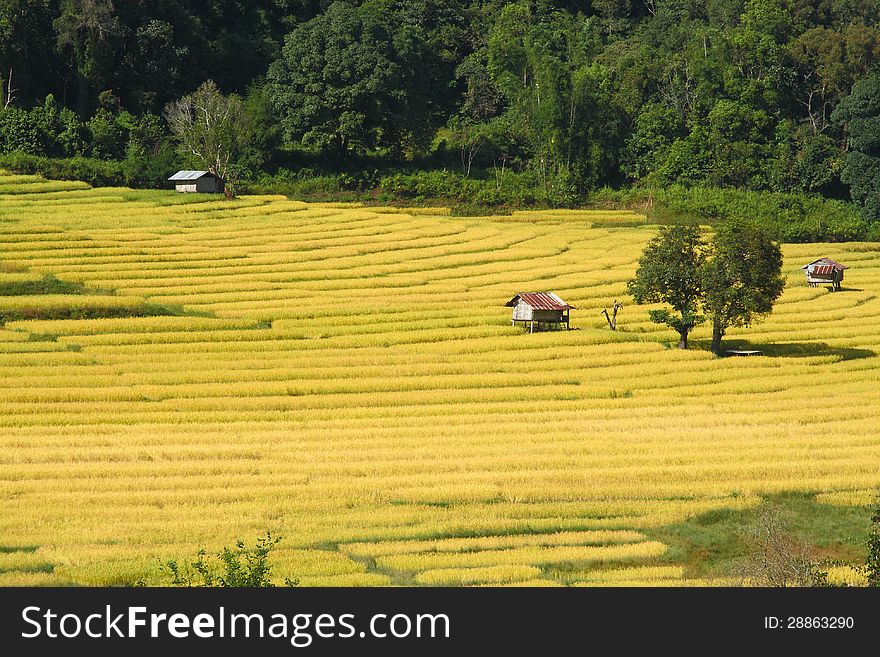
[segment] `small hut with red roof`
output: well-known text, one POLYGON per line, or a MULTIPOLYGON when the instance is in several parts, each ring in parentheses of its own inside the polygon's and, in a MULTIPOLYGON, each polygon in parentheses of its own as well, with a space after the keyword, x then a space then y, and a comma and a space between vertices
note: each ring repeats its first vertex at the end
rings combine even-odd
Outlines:
POLYGON ((512 319, 512 326, 519 322, 530 325, 530 333, 535 331, 536 325, 539 330, 542 326, 557 327, 564 325, 566 329, 570 329, 570 310, 574 308, 557 295, 551 292, 519 293, 505 305, 513 308, 512 319))
POLYGON ((821 285, 830 285, 833 291, 839 291, 844 276, 844 272, 848 267, 827 257, 823 257, 808 264, 801 268, 806 272, 806 281, 809 286, 814 287, 821 285))

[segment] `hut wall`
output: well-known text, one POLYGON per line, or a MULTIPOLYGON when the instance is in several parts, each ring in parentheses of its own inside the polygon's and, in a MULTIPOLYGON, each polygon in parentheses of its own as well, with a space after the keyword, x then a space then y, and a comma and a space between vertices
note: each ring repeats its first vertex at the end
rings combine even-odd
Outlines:
POLYGON ((196 191, 203 193, 214 193, 219 191, 219 185, 217 180, 210 176, 206 176, 196 181, 196 191))
POLYGON ((534 319, 532 307, 521 301, 513 308, 513 320, 518 321, 530 321, 534 319))
POLYGON ((180 183, 175 186, 176 191, 180 193, 194 193, 198 191, 196 183, 180 183))
POLYGON ((828 274, 820 274, 808 271, 806 277, 807 283, 812 284, 829 284, 842 282, 843 278, 844 272, 839 270, 835 270, 828 274))

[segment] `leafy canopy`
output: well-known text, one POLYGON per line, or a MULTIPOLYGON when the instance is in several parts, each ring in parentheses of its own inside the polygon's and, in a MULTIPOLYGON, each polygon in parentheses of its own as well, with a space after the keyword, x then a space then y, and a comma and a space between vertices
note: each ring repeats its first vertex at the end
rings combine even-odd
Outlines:
POLYGON ((270 68, 268 75, 270 95, 287 139, 315 149, 361 152, 377 148, 399 148, 405 143, 424 139, 430 108, 416 89, 428 83, 420 78, 430 58, 414 26, 404 26, 395 30, 384 13, 371 5, 356 7, 344 2, 335 2, 320 16, 298 26, 286 37, 281 56, 270 68))
POLYGON ((781 273, 782 257, 779 245, 772 241, 764 230, 750 223, 731 221, 718 228, 709 246, 703 240, 698 226, 674 226, 661 228, 659 235, 648 243, 639 262, 635 277, 627 286, 636 303, 665 303, 672 308, 649 311, 652 321, 671 327, 680 334, 679 348, 687 348, 688 333, 705 319, 700 310, 712 319, 713 330, 712 351, 719 353, 721 339, 729 327, 748 326, 757 318, 771 312, 774 303, 783 291, 785 280, 781 273))
POLYGON ((780 246, 772 241, 764 230, 754 225, 734 222, 719 227, 713 240, 713 255, 703 268, 704 307, 713 324, 713 350, 718 354, 721 339, 729 327, 748 327, 756 318, 771 313, 774 304, 784 289, 785 280, 781 273, 782 257, 780 246))
POLYGON ((868 221, 880 221, 880 78, 868 78, 856 83, 850 96, 843 99, 832 115, 832 119, 839 125, 846 128, 848 135, 848 142, 851 149, 846 155, 841 177, 844 182, 849 185, 852 197, 861 205, 868 221))
POLYGON ((670 305, 674 313, 667 310, 653 310, 648 313, 654 322, 666 325, 679 332, 682 338, 682 347, 686 347, 687 333, 705 319, 698 313, 702 290, 702 270, 706 260, 705 252, 706 246, 701 237, 699 226, 669 226, 660 228, 660 235, 649 242, 640 259, 635 279, 629 282, 628 290, 638 304, 663 303, 670 305))
POLYGON ((171 131, 180 144, 182 152, 197 164, 225 181, 229 181, 232 159, 241 146, 245 132, 243 107, 240 98, 234 95, 225 97, 213 81, 209 80, 192 93, 168 105, 165 114, 171 131))

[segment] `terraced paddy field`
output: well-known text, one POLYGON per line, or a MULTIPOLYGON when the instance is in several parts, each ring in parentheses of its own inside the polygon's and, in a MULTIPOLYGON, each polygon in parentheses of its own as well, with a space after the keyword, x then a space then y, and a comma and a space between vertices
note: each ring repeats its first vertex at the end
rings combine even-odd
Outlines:
POLYGON ((708 329, 698 329, 690 352, 670 348, 678 338, 648 321, 648 307, 633 306, 624 289, 643 247, 657 230, 635 213, 562 211, 473 218, 449 217, 440 212, 308 204, 277 197, 247 197, 237 200, 104 188, 7 175, 0 181, 0 585, 162 583, 160 560, 181 559, 271 531, 284 537, 272 558, 277 578, 298 577, 303 585, 599 585, 715 583, 669 540, 670 528, 717 514, 747 513, 766 497, 788 494, 835 513, 866 506, 880 482, 880 244, 784 245, 787 288, 772 317, 746 332, 732 332, 729 344, 761 349, 764 357, 717 359, 707 351, 708 329), (530 334, 511 326, 505 302, 519 291, 552 290, 574 305, 571 330, 530 334), (843 292, 805 287, 798 267, 822 255, 850 264, 843 292), (616 298, 626 303, 614 333, 599 313, 616 298))

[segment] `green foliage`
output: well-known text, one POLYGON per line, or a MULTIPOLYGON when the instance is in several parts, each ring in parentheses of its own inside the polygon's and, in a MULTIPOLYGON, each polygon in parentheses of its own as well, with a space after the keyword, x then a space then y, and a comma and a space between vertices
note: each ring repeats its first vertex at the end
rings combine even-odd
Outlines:
POLYGON ((397 198, 410 199, 446 199, 459 203, 492 206, 507 204, 520 206, 525 205, 560 205, 560 198, 553 196, 553 189, 542 182, 537 171, 528 171, 520 173, 497 169, 491 177, 471 177, 448 171, 437 171, 393 174, 381 177, 378 190, 397 198))
POLYGON ((295 28, 286 38, 281 57, 271 67, 268 75, 269 93, 287 138, 315 149, 334 149, 341 153, 349 151, 360 152, 376 148, 388 148, 398 151, 425 145, 431 120, 428 102, 418 94, 419 76, 425 73, 431 55, 420 41, 417 28, 395 30, 386 13, 369 4, 359 7, 343 2, 333 2, 323 14, 295 28))
POLYGON ((242 127, 244 133, 240 141, 236 165, 243 169, 238 178, 255 178, 255 172, 266 171, 273 163, 273 157, 282 142, 281 129, 276 120, 268 89, 263 85, 253 85, 243 100, 242 110, 245 117, 242 127))
POLYGON ((682 158, 681 166, 676 164, 677 156, 670 151, 674 141, 683 145, 684 120, 680 113, 662 103, 649 103, 636 118, 634 128, 627 140, 626 151, 623 166, 627 175, 633 179, 640 179, 655 171, 655 177, 669 181, 685 177, 689 180, 696 180, 701 176, 686 172, 685 167, 691 167, 696 158, 682 158), (671 173, 669 167, 676 169, 676 173, 671 173))
POLYGON ((760 225, 775 240, 789 243, 825 241, 833 242, 869 239, 869 227, 853 204, 800 193, 754 192, 739 190, 674 185, 666 188, 637 188, 617 191, 606 188, 600 189, 589 197, 594 204, 621 205, 649 212, 654 220, 663 223, 697 223, 705 225, 717 225, 728 220, 760 225))
POLYGON ((849 185, 853 199, 861 205, 868 220, 873 222, 880 221, 880 77, 861 80, 854 85, 852 94, 843 100, 831 116, 837 124, 846 128, 849 144, 852 149, 846 156, 842 172, 842 180, 849 185))
POLYGON ((50 274, 45 274, 41 279, 24 281, 10 282, 0 282, 0 297, 4 296, 64 294, 81 294, 85 292, 85 286, 80 283, 73 283, 59 280, 54 276, 50 274))
POLYGON ((47 136, 41 132, 39 125, 34 121, 30 112, 13 107, 0 111, 0 151, 6 153, 18 151, 36 154, 43 154, 47 146, 47 136))
POLYGON ((127 112, 120 112, 119 101, 110 91, 99 94, 100 106, 93 115, 85 124, 89 137, 91 155, 99 159, 113 159, 118 160, 124 158, 124 149, 128 132, 137 121, 135 117, 127 112))
POLYGON ((629 282, 628 290, 637 303, 664 303, 671 306, 675 314, 664 309, 650 311, 651 321, 666 325, 678 332, 680 336, 679 347, 686 350, 690 331, 705 319, 698 313, 702 290, 702 269, 705 264, 705 244, 701 237, 699 228, 695 226, 673 226, 660 228, 660 235, 649 242, 640 258, 635 279, 629 282))
POLYGON ((730 326, 749 326, 756 318, 770 313, 774 304, 784 289, 785 280, 781 273, 782 265, 781 247, 770 239, 766 232, 752 224, 733 222, 718 227, 713 240, 712 256, 702 269, 705 313, 711 318, 713 328, 712 353, 720 354, 721 340, 730 326))
POLYGON ((181 154, 199 168, 209 171, 226 184, 228 190, 234 186, 235 171, 232 167, 248 132, 247 119, 241 99, 235 95, 225 96, 211 79, 202 84, 193 92, 166 106, 165 117, 173 134, 179 145, 181 154))
POLYGON ((77 180, 100 186, 119 186, 125 184, 125 176, 119 163, 102 161, 89 158, 79 157, 64 159, 58 159, 34 156, 21 153, 0 156, 0 167, 25 174, 37 174, 53 180, 77 180))
MULTIPOLYGON (((723 207, 724 214, 759 222, 777 239, 795 241, 860 239, 880 236, 880 227, 868 227, 880 217, 877 86, 880 73, 880 5, 875 1, 731 0, 597 0, 593 3, 453 0, 397 0, 248 3, 229 1, 156 0, 149 3, 70 0, 27 2, 0 2, 0 155, 19 153, 56 158, 86 157, 123 162, 122 178, 130 184, 155 185, 184 162, 204 159, 191 152, 179 159, 170 147, 168 130, 157 115, 169 101, 188 96, 200 81, 213 78, 224 97, 242 96, 235 113, 244 128, 228 173, 250 188, 276 184, 301 165, 304 151, 321 163, 313 175, 296 176, 287 186, 337 194, 365 193, 365 182, 349 183, 353 155, 386 158, 381 175, 454 169, 481 182, 472 189, 446 179, 452 194, 430 194, 475 206, 526 203, 570 207, 600 187, 631 185, 669 192, 669 217, 723 207), (847 202, 850 198, 862 208, 863 220, 854 219, 847 202), (746 192, 777 192, 773 197, 738 196, 746 192), (698 188, 702 201, 678 188, 698 188), (826 205, 817 194, 841 203, 826 205)), ((412 179, 405 198, 422 198, 423 181, 412 179)), ((371 185, 378 195, 397 194, 371 185)))
POLYGON ((695 226, 661 227, 659 236, 650 241, 640 258, 636 276, 627 286, 636 303, 664 303, 670 305, 675 314, 666 309, 649 311, 652 321, 669 326, 680 334, 679 348, 687 349, 688 333, 706 318, 699 314, 701 309, 713 322, 712 352, 719 354, 722 337, 730 326, 749 326, 756 318, 769 313, 784 287, 784 279, 781 274, 782 258, 780 247, 770 239, 765 231, 755 225, 741 222, 727 222, 717 228, 710 248, 702 241, 699 228, 695 226))
POLYGON ((9 155, 0 155, 0 168, 27 174, 37 174, 53 180, 64 180, 83 181, 96 186, 130 186, 144 188, 167 188, 168 172, 178 168, 177 156, 172 152, 162 151, 154 155, 145 155, 140 159, 132 157, 122 162, 108 161, 85 157, 63 158, 48 158, 16 153, 9 155))
POLYGON ((599 47, 600 39, 596 24, 582 16, 567 15, 563 13, 536 14, 526 2, 508 4, 502 9, 488 39, 486 71, 495 88, 499 89, 507 106, 503 121, 492 121, 502 131, 494 141, 493 162, 527 163, 540 179, 546 195, 552 205, 563 205, 595 186, 598 181, 614 175, 621 146, 622 114, 609 91, 612 82, 610 70, 592 59, 599 47))
MULTIPOLYGON (((209 558, 205 549, 199 551, 195 560, 182 566, 175 560, 170 560, 162 564, 162 568, 169 575, 173 586, 190 587, 274 587, 271 577, 272 566, 269 562, 269 554, 282 538, 267 532, 265 537, 258 538, 251 549, 241 540, 237 541, 234 548, 224 547, 214 558, 209 558)), ((285 586, 297 586, 297 580, 285 579, 285 586)))
POLYGON ((0 157, 8 168, 25 173, 40 173, 49 178, 79 180, 99 185, 128 185, 138 187, 161 187, 178 160, 168 142, 165 125, 160 117, 149 113, 138 116, 119 109, 118 100, 110 93, 102 95, 103 104, 89 120, 83 122, 68 108, 58 108, 53 97, 49 95, 42 104, 26 111, 14 107, 0 111, 0 157))
POLYGON ((795 128, 793 122, 783 121, 778 126, 773 164, 770 170, 771 188, 781 191, 797 190, 813 194, 833 189, 835 182, 839 178, 842 166, 842 158, 836 142, 826 134, 817 133, 808 126, 802 125, 795 128))

